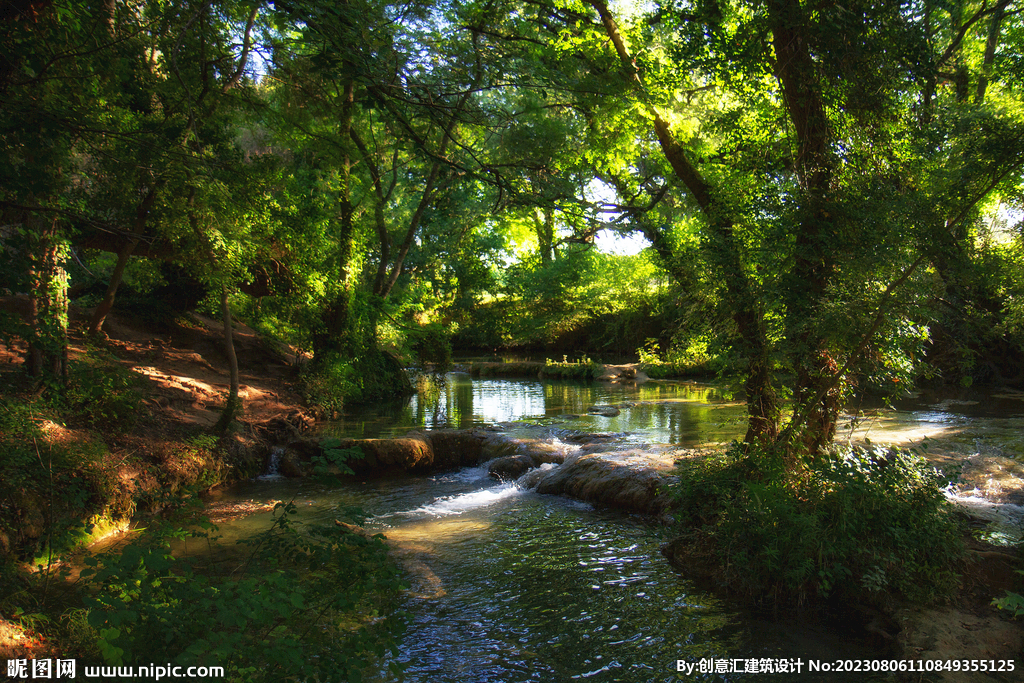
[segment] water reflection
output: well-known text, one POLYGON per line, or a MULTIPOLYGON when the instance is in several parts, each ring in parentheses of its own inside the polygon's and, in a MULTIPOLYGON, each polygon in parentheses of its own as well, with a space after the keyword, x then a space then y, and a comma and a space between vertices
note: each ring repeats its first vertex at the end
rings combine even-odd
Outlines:
POLYGON ((325 433, 356 438, 374 438, 400 435, 414 428, 465 428, 526 420, 549 425, 563 424, 574 429, 632 433, 640 441, 686 445, 724 441, 740 437, 744 432, 745 409, 739 402, 728 400, 721 388, 689 382, 652 382, 640 385, 622 385, 543 380, 493 379, 472 379, 464 373, 451 373, 441 381, 429 378, 421 378, 418 393, 405 403, 355 411, 324 427, 325 433), (618 405, 621 412, 614 418, 587 414, 587 409, 596 405, 618 405))
MULTIPOLYGON (((485 466, 429 476, 353 482, 329 491, 304 482, 255 482, 233 494, 245 497, 295 498, 305 520, 330 521, 342 507, 357 505, 368 514, 367 526, 386 535, 413 586, 404 603, 412 621, 397 659, 408 668, 404 681, 457 683, 584 680, 609 682, 760 680, 808 682, 833 679, 827 675, 696 675, 684 678, 674 670, 676 660, 757 658, 874 659, 880 656, 840 635, 743 614, 680 577, 658 554, 662 531, 633 518, 560 497, 544 496, 488 479, 485 466)), ((525 421, 520 430, 533 439, 569 438, 573 432, 612 432, 639 443, 688 445, 741 438, 745 425, 745 407, 709 385, 662 382, 631 386, 528 380, 473 379, 451 374, 445 382, 421 387, 421 393, 407 403, 348 416, 331 426, 335 433, 356 436, 395 435, 413 428, 462 427, 525 421), (593 405, 618 405, 622 413, 612 418, 585 414, 593 405)), ((1009 453, 1024 433, 1024 401, 1015 398, 996 419, 971 414, 990 409, 983 401, 924 397, 900 404, 901 411, 870 408, 846 423, 849 434, 885 442, 936 435, 1009 453)), ((395 681, 382 665, 374 680, 383 683, 395 681)))

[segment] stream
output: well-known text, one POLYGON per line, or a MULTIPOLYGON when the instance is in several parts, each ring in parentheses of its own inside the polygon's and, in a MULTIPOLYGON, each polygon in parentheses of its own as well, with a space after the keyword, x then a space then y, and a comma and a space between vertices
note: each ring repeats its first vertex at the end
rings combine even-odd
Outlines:
MULTIPOLYGON (((488 477, 486 465, 424 477, 402 476, 323 488, 308 481, 266 476, 219 494, 220 500, 295 500, 305 520, 330 521, 342 506, 358 505, 369 518, 365 526, 387 536, 412 583, 402 605, 412 619, 398 657, 410 682, 624 681, 731 680, 815 681, 835 678, 806 672, 807 660, 878 659, 879 652, 830 626, 751 613, 698 587, 675 571, 658 552, 669 532, 644 519, 560 497, 540 495, 511 482, 500 483, 488 477), (677 659, 697 665, 710 659, 737 660, 741 671, 749 660, 804 660, 802 674, 688 674, 676 672, 677 659)), ((690 447, 742 437, 745 407, 711 386, 679 382, 656 382, 632 386, 520 380, 474 379, 453 373, 443 385, 430 387, 403 407, 348 416, 324 429, 327 433, 358 438, 400 436, 412 428, 488 426, 577 449, 562 439, 577 432, 609 434, 616 448, 690 447), (594 404, 624 406, 615 418, 585 414, 594 404)), ((894 410, 875 409, 846 425, 850 435, 890 441, 918 440, 928 435, 953 457, 976 455, 987 449, 995 458, 1012 463, 1024 422, 1024 393, 998 396, 918 397, 894 410)), ((268 522, 269 514, 257 514, 220 527, 225 537, 244 536, 268 522)), ((383 667, 374 681, 396 681, 383 667)), ((955 493, 966 498, 981 491, 955 493)))

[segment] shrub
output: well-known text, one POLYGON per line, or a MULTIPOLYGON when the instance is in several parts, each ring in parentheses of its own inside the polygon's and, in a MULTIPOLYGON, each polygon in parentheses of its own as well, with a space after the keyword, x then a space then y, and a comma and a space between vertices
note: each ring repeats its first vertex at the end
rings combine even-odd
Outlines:
MULTIPOLYGON (((1005 595, 1001 598, 993 598, 992 605, 1002 610, 1007 610, 1015 619, 1024 615, 1024 596, 1008 590, 1004 590, 1005 595)), ((1017 570, 1018 574, 1024 575, 1024 571, 1017 570)))
POLYGON ((726 363, 724 356, 711 352, 713 341, 709 334, 689 339, 685 348, 673 344, 663 355, 656 339, 648 339, 643 348, 636 349, 641 368, 650 378, 657 379, 686 376, 704 376, 713 375, 721 371, 726 363))
POLYGON ((433 364, 439 372, 446 371, 452 364, 453 352, 450 332, 446 327, 437 323, 432 323, 427 325, 413 328, 408 331, 409 343, 420 364, 433 364))
POLYGON ((330 412, 341 410, 347 400, 358 400, 360 393, 358 373, 349 359, 342 358, 339 354, 332 354, 328 358, 319 360, 303 373, 304 397, 309 404, 330 412))
POLYGON ((567 361, 567 356, 563 356, 562 362, 546 359, 544 367, 541 372, 542 377, 547 378, 590 381, 599 376, 603 371, 603 365, 588 358, 584 358, 574 362, 567 361))
POLYGON ((305 400, 311 405, 318 407, 327 412, 339 411, 347 403, 356 404, 395 399, 413 394, 413 390, 408 376, 399 361, 388 352, 371 347, 356 357, 346 357, 339 353, 332 353, 310 364, 303 376, 305 400))
POLYGON ((138 414, 140 399, 139 387, 142 380, 136 373, 118 364, 113 356, 91 347, 84 357, 71 363, 69 373, 69 382, 64 397, 64 410, 71 421, 81 423, 85 426, 110 432, 126 432, 132 427, 138 414))
POLYGON ((892 592, 917 601, 932 601, 952 593, 959 581, 957 570, 964 550, 958 521, 941 488, 946 480, 913 452, 871 446, 840 449, 801 468, 787 467, 770 452, 743 453, 738 444, 728 454, 681 468, 677 500, 686 523, 699 525, 701 537, 711 540, 732 584, 749 593, 783 600, 842 595, 867 600, 892 592))
POLYGON ((94 584, 94 596, 87 598, 89 624, 97 630, 99 650, 108 665, 167 661, 182 666, 223 666, 229 678, 242 681, 315 680, 357 680, 370 661, 394 650, 402 619, 390 609, 390 598, 402 585, 388 560, 383 537, 352 533, 348 525, 302 525, 291 518, 297 510, 292 504, 278 504, 272 528, 245 542, 246 551, 232 575, 212 575, 172 556, 166 539, 186 534, 181 529, 169 534, 156 534, 155 543, 130 545, 117 555, 89 558, 82 575, 94 584))
POLYGON ((100 464, 107 448, 98 442, 49 443, 41 425, 53 422, 54 415, 36 403, 0 399, 0 480, 5 483, 0 489, 0 531, 18 555, 28 558, 42 555, 47 557, 71 548, 88 537, 92 526, 81 521, 103 513, 106 499, 102 492, 111 485, 100 464))

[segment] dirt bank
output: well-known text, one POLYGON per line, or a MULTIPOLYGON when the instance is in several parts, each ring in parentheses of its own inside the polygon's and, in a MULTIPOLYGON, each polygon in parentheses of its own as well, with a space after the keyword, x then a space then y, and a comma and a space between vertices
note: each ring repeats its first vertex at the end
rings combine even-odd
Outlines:
MULTIPOLYGON (((220 440, 209 434, 228 396, 227 360, 218 323, 196 315, 160 322, 156 329, 137 319, 115 313, 108 318, 102 339, 86 339, 82 331, 90 312, 71 308, 69 347, 72 393, 79 402, 66 411, 66 424, 45 403, 36 402, 34 388, 20 371, 26 351, 22 344, 0 345, 0 384, 12 406, 31 406, 27 419, 34 424, 32 435, 40 454, 64 453, 63 467, 82 470, 67 473, 70 480, 87 481, 88 502, 79 508, 86 520, 98 514, 116 525, 139 510, 153 510, 166 495, 188 487, 205 489, 261 472, 270 446, 297 434, 315 422, 305 411, 297 388, 296 351, 265 342, 251 328, 238 324, 234 333, 240 372, 243 409, 236 425, 220 440), (120 383, 103 384, 120 371, 120 383), (118 393, 116 401, 106 405, 110 393, 118 393)), ((45 500, 28 492, 16 499, 0 542, 0 550, 19 552, 39 539, 43 526, 32 521, 46 519, 45 500)), ((0 298, 0 308, 20 316, 26 304, 22 297, 0 298)))

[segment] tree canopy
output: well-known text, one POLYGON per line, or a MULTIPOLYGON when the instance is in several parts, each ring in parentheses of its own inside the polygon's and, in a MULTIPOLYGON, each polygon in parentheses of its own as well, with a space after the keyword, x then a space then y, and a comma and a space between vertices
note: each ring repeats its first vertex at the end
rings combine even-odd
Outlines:
POLYGON ((369 400, 406 391, 399 357, 444 358, 449 340, 485 347, 587 337, 592 345, 626 339, 636 349, 653 337, 665 347, 712 349, 743 380, 750 421, 746 441, 816 455, 831 441, 843 403, 859 387, 905 385, 920 375, 923 356, 957 382, 1018 373, 1024 307, 1020 225, 1024 131, 1020 74, 1024 35, 1020 6, 1013 0, 821 3, 796 0, 611 3, 599 0, 376 1, 40 2, 7 3, 0 33, 0 204, 4 291, 30 295, 29 319, 4 322, 4 333, 26 340, 30 373, 59 380, 66 370, 67 298, 92 291, 92 332, 99 332, 123 281, 142 294, 159 286, 224 317, 227 349, 234 315, 312 351, 317 400, 369 400), (608 257, 593 248, 601 231, 643 237, 650 246, 639 256, 608 257))

